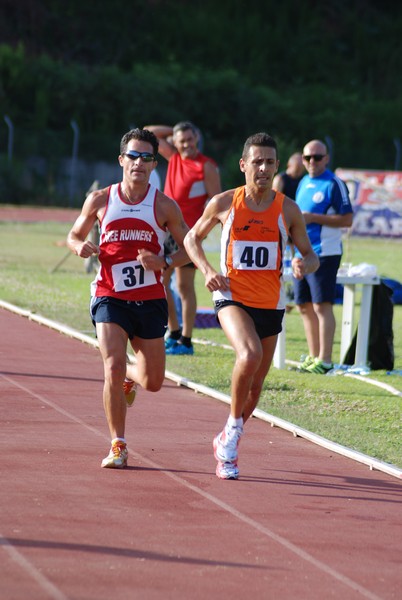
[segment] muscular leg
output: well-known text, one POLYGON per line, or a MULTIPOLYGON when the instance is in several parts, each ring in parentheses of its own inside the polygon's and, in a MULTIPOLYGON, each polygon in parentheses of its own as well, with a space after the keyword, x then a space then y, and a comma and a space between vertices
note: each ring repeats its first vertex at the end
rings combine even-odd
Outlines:
POLYGON ((265 379, 269 371, 273 358, 277 341, 277 335, 262 339, 261 342, 263 350, 263 356, 259 367, 256 373, 254 374, 249 392, 244 408, 243 415, 243 422, 245 423, 257 406, 261 393, 265 379))
POLYGON ((238 419, 243 415, 248 418, 255 407, 250 411, 252 405, 257 404, 262 385, 261 380, 264 371, 268 371, 273 354, 272 343, 262 343, 255 330, 254 322, 245 310, 237 306, 226 306, 219 311, 219 321, 228 339, 235 351, 236 357, 232 373, 231 396, 231 417, 238 419), (247 406, 247 413, 244 412, 247 406))
POLYGON ((197 306, 197 302, 195 290, 195 276, 196 270, 191 267, 180 267, 176 269, 176 279, 178 291, 181 299, 182 307, 182 319, 183 323, 182 332, 182 336, 191 338, 195 321, 197 306))
POLYGON ((104 408, 112 440, 113 438, 124 438, 125 431, 126 404, 123 392, 123 383, 126 372, 126 360, 127 334, 120 326, 114 323, 97 323, 96 328, 97 336, 104 367, 104 381, 103 400, 104 408))
POLYGON ((137 336, 130 342, 135 353, 136 363, 127 365, 127 377, 131 379, 148 391, 154 392, 159 391, 163 383, 165 375, 165 349, 163 337, 152 339, 145 339, 137 336))
POLYGON ((317 315, 311 302, 296 306, 302 318, 305 333, 310 356, 315 357, 319 356, 320 349, 319 326, 319 321, 317 315))

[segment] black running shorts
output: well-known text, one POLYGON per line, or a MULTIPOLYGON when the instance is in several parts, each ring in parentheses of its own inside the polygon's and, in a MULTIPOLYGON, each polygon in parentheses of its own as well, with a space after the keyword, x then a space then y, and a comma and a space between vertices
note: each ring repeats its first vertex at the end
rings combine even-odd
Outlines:
POLYGON ((168 314, 168 308, 166 299, 160 299, 141 301, 128 301, 122 300, 112 297, 95 297, 91 299, 90 312, 94 326, 98 323, 116 323, 125 330, 129 338, 132 339, 136 336, 146 339, 152 339, 164 337, 167 328, 168 314))
POLYGON ((228 300, 219 300, 214 303, 216 316, 219 322, 218 312, 224 307, 233 305, 241 308, 249 314, 255 325, 256 331, 260 339, 262 339, 279 334, 282 330, 282 322, 285 311, 276 309, 264 309, 247 306, 239 302, 228 300))

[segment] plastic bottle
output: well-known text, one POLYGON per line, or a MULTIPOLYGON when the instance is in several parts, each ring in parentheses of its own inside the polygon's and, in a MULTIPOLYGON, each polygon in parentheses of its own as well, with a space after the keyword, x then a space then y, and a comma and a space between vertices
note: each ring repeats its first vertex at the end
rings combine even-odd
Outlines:
POLYGON ((283 258, 283 272, 284 276, 291 276, 292 274, 292 253, 291 249, 289 245, 287 245, 285 249, 284 255, 283 258))

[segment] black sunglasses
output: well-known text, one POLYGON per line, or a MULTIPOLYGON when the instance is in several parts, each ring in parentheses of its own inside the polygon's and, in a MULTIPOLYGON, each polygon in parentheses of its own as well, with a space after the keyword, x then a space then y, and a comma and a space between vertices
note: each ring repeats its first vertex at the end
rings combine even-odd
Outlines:
POLYGON ((323 154, 313 154, 311 155, 303 155, 303 159, 308 162, 310 162, 311 159, 314 159, 315 162, 319 162, 327 155, 323 154))
POLYGON ((155 160, 155 156, 152 153, 148 152, 140 152, 133 150, 130 150, 124 154, 130 159, 133 160, 140 158, 145 162, 148 163, 148 162, 152 162, 155 160))

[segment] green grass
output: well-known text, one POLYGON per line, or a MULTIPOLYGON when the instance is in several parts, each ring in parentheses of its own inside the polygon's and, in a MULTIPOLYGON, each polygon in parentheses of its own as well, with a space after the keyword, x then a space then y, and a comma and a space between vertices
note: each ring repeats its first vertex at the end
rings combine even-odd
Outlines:
MULTIPOLYGON (((402 411, 402 399, 378 387, 344 376, 335 377, 307 376, 291 370, 279 370, 272 368, 264 386, 259 408, 336 442, 402 468, 401 433, 402 411)), ((93 331, 88 312, 89 285, 94 275, 85 273, 84 261, 68 253, 67 249, 63 244, 70 225, 50 222, 29 224, 0 222, 0 298, 6 301, 92 335, 93 331)), ((215 346, 197 344, 195 357, 167 357, 167 368, 180 375, 229 395, 234 356, 233 351, 215 346)), ((402 262, 396 258, 401 255, 402 241, 351 238, 346 240, 344 260, 356 264, 362 262, 375 263, 381 276, 402 281, 402 262)), ((300 316, 294 310, 287 315, 287 358, 296 361, 307 350, 300 316)), ((402 370, 401 334, 402 330, 402 306, 394 306, 394 324, 395 370, 402 370)), ((195 329, 194 337, 221 344, 228 344, 222 330, 214 329, 195 329)), ((402 378, 397 374, 387 375, 384 371, 372 371, 369 377, 402 390, 402 378)), ((206 290, 201 275, 197 272, 196 283, 199 306, 212 306, 210 293, 206 290)), ((338 325, 334 347, 334 359, 339 358, 341 306, 335 305, 335 311, 338 325)), ((213 263, 218 264, 218 254, 213 252, 209 254, 213 263)), ((209 247, 215 247, 214 239, 209 247)))

